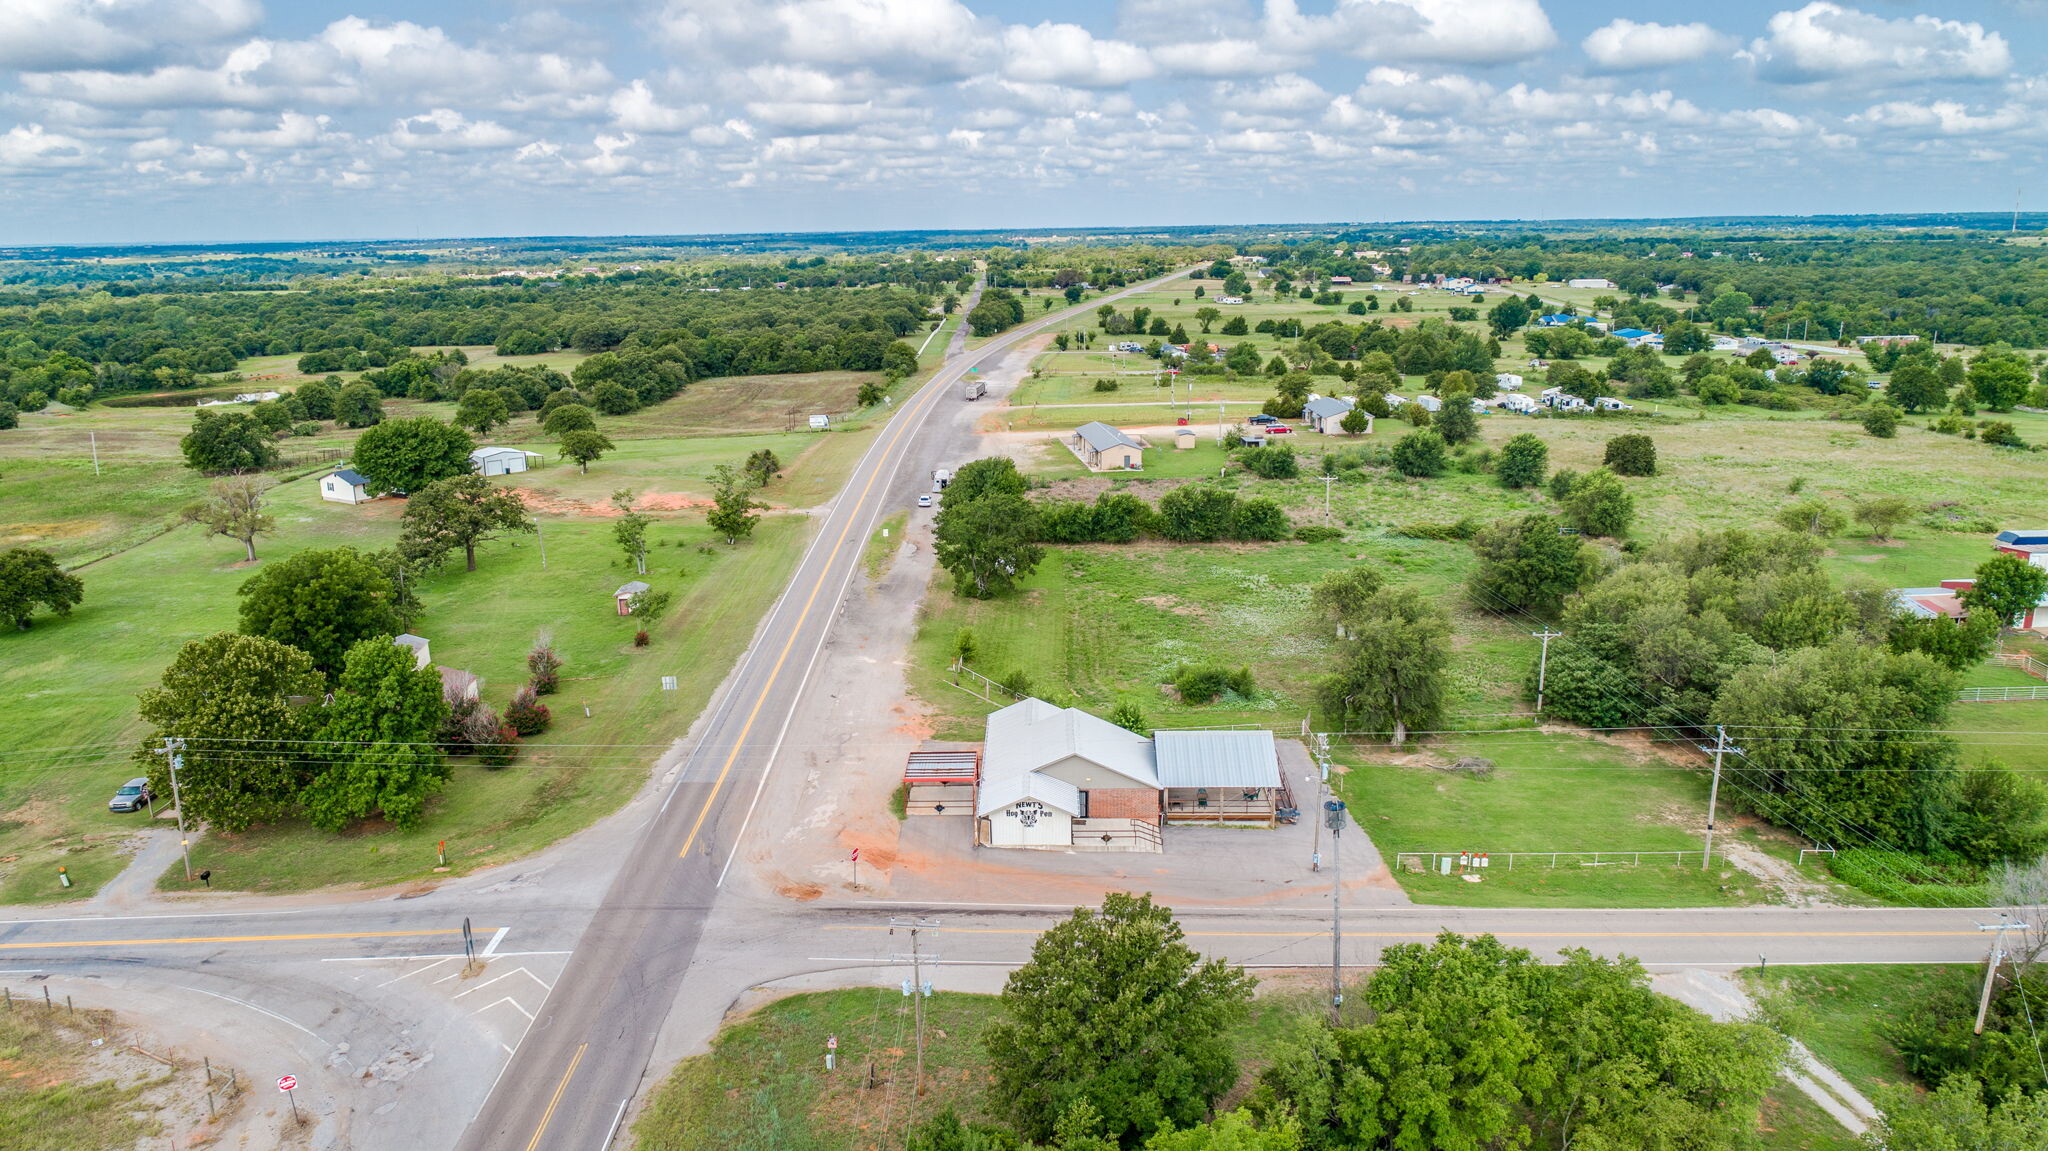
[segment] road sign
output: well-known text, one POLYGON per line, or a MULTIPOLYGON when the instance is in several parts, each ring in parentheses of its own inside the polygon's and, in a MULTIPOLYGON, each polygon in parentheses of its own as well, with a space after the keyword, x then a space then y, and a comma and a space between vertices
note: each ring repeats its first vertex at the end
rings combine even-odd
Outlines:
POLYGON ((851 858, 852 862, 857 862, 860 854, 860 849, 856 847, 852 849, 851 858))
POLYGON ((283 1075, 278 1078, 277 1083, 277 1088, 282 1092, 292 1092, 296 1087, 298 1082, 294 1076, 290 1075, 283 1075))

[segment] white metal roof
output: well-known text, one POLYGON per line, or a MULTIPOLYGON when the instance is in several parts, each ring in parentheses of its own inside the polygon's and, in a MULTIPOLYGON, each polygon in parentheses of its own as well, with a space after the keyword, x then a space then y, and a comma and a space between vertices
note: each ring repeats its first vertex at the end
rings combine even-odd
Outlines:
POLYGON ((1307 401, 1304 405, 1304 411, 1311 416, 1321 418, 1340 416, 1350 411, 1354 407, 1351 403, 1336 397, 1320 397, 1307 401))
POLYGON ((490 458, 496 458, 508 455, 519 455, 523 457, 538 454, 515 448, 503 446, 486 446, 475 449, 470 455, 471 460, 479 461, 490 458))
POLYGON ((1278 788, 1282 783, 1272 732, 1265 730, 1159 730, 1154 733, 1158 772, 1162 786, 1173 788, 1278 788))
POLYGON ((977 793, 977 816, 985 817, 1022 800, 1034 800, 1073 816, 1080 813, 1080 794, 1077 788, 1063 781, 1034 772, 1002 781, 982 780, 977 793))
POLYGON ((1151 740, 1075 708, 1063 709, 1030 697, 988 716, 983 757, 983 778, 986 782, 1016 779, 1066 759, 1078 757, 1125 778, 1140 787, 1159 787, 1151 740))

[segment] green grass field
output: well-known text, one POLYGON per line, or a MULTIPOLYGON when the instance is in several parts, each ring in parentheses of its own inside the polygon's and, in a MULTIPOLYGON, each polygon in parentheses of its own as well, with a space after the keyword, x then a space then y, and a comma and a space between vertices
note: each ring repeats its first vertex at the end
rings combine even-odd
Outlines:
MULTIPOLYGON (((1430 746, 1428 762, 1444 765, 1461 756, 1485 757, 1497 765, 1490 778, 1428 766, 1379 748, 1337 747, 1338 790, 1410 896, 1420 903, 1460 906, 1707 906, 1767 902, 1773 895, 1760 881, 1719 861, 1703 872, 1698 854, 1707 796, 1704 775, 1602 741, 1529 732, 1482 737, 1448 737, 1430 746), (1401 865, 1397 853, 1484 851, 1494 856, 1478 884, 1424 870, 1427 860, 1401 865), (1599 860, 1505 858, 1508 852, 1613 852, 1599 860), (1687 857, 1633 857, 1625 852, 1692 852, 1687 857)), ((1738 830, 1736 836, 1762 846, 1755 833, 1738 830)))
MULTIPOLYGON (((418 629, 433 642, 435 661, 483 676, 486 700, 499 707, 523 677, 524 650, 546 632, 569 661, 554 727, 505 772, 463 764, 421 828, 403 834, 376 823, 337 837, 286 826, 200 840, 194 861, 213 870, 215 886, 285 891, 336 883, 380 883, 430 875, 436 841, 449 840, 450 863, 462 871, 525 854, 615 808, 638 784, 665 741, 682 734, 786 579, 807 537, 808 517, 770 514, 752 541, 734 549, 713 540, 696 507, 710 468, 771 446, 790 469, 762 493, 769 504, 804 507, 835 490, 870 435, 850 432, 627 439, 585 476, 560 463, 515 477, 540 500, 542 534, 485 545, 477 572, 443 571, 420 587, 428 610, 418 629), (658 497, 650 580, 679 594, 648 649, 635 650, 611 603, 611 590, 631 576, 600 513, 611 491, 624 486, 658 497), (594 743, 624 745, 599 757, 569 747, 594 743), (679 675, 679 691, 660 692, 664 674, 679 675)), ((86 896, 123 865, 116 845, 142 820, 104 811, 111 789, 136 772, 134 702, 184 641, 235 626, 236 588, 251 575, 235 542, 202 538, 194 527, 165 528, 174 508, 204 493, 203 484, 175 462, 175 441, 191 415, 178 409, 95 410, 79 418, 123 431, 99 478, 39 436, 0 440, 10 510, 38 499, 32 522, 75 521, 47 543, 74 560, 102 557, 82 569, 86 600, 68 619, 44 618, 29 632, 0 635, 0 684, 25 705, 0 716, 0 857, 0 898, 12 902, 86 896), (58 865, 69 868, 75 887, 56 885, 58 865)), ((401 504, 388 500, 357 507, 322 502, 311 478, 272 489, 278 531, 258 542, 264 562, 307 547, 387 547, 396 537, 401 504)), ((394 414, 444 406, 392 404, 394 414)), ((15 520, 4 529, 11 540, 27 535, 15 520)))
POLYGON ((1774 1001, 1770 1011, 1775 1024, 1808 1046, 1817 1056, 1869 1096, 1886 1087, 1910 1087, 1916 1085, 1897 1050, 1880 1034, 1885 1023, 1922 1009, 1933 992, 1960 984, 1972 986, 1981 969, 1968 965, 1908 965, 1861 964, 1750 968, 1740 974, 1754 996, 1774 1001))

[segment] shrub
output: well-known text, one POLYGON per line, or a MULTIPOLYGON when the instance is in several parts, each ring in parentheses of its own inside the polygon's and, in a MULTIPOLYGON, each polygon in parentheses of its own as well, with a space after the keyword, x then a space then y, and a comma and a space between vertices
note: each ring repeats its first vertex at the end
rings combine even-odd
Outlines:
POLYGON ((2018 435, 2012 423, 2003 421, 1986 421, 1981 426, 1978 437, 1982 442, 1993 445, 2019 448, 2027 445, 2018 435))
POLYGON ((1473 517, 1467 516, 1453 522, 1420 521, 1403 525, 1397 529, 1397 534, 1410 538, 1444 541, 1458 541, 1472 539, 1480 530, 1482 525, 1473 517))
POLYGON ((1962 417, 1956 414, 1951 413, 1940 416, 1930 428, 1937 433, 1953 435, 1959 434, 1964 430, 1965 422, 1962 417))
POLYGON ((1285 445, 1271 445, 1243 450, 1238 455, 1239 462, 1252 474, 1268 479, 1282 479, 1295 478, 1299 473, 1298 461, 1291 446, 1285 445))
POLYGON ((1232 508, 1229 533, 1233 539, 1248 541, 1277 541, 1287 538, 1291 529, 1291 524, 1285 512, 1276 501, 1262 497, 1238 501, 1232 508))
POLYGON ((1885 902, 1907 906, 1969 908, 1989 906, 1993 900, 1982 869, 1960 864, 1941 866, 1907 853, 1873 848, 1841 849, 1828 858, 1830 869, 1840 880, 1885 902))
POLYGON ((1524 432, 1511 437, 1501 448, 1496 459, 1495 474, 1502 486, 1513 489, 1538 486, 1543 482, 1547 468, 1547 446, 1542 439, 1531 433, 1524 432))
POLYGON ((1614 437, 1607 441, 1603 464, 1617 475, 1634 476, 1653 476, 1657 468, 1657 451, 1653 440, 1646 434, 1632 433, 1614 437))
POLYGON ((505 721, 522 737, 528 737, 544 733, 551 724, 551 715, 548 708, 539 702, 537 693, 529 683, 516 690, 505 713, 505 721))
POLYGON ((1098 378, 1093 383, 1093 390, 1097 392, 1113 392, 1119 390, 1121 382, 1112 378, 1098 378))
POLYGON ((476 757, 480 764, 493 769, 506 766, 513 762, 518 750, 519 734, 508 724, 500 724, 486 741, 473 744, 476 757))
POLYGON ((1564 501, 1566 517, 1587 536, 1618 537, 1626 534, 1634 516, 1634 498, 1611 472, 1603 468, 1587 474, 1573 485, 1570 496, 1564 501))
POLYGON ((1231 492, 1206 484, 1187 484, 1166 493, 1159 501, 1157 529, 1165 538, 1179 542, 1205 542, 1223 538, 1230 530, 1235 498, 1231 492))
POLYGON ((527 657, 527 663, 531 676, 530 684, 536 695, 552 695, 558 690, 559 669, 563 662, 550 643, 544 641, 536 644, 527 657))
POLYGON ((312 421, 306 421, 291 425, 290 434, 295 437, 310 437, 318 435, 322 432, 323 428, 320 423, 312 421))
POLYGON ((1868 434, 1877 438, 1888 439, 1895 438, 1899 421, 1899 411, 1890 405, 1881 403, 1872 406, 1864 412, 1861 422, 1864 429, 1868 434))
POLYGON ((1031 695, 1033 686, 1030 676, 1022 668, 1014 669, 997 681, 999 687, 1016 698, 1021 699, 1031 695))
POLYGON ((640 629, 635 632, 633 640, 633 645, 637 648, 643 648, 649 645, 650 641, 650 637, 648 631, 644 629, 640 629))
POLYGON ((1343 535, 1341 529, 1325 525, 1305 525, 1295 529, 1294 538, 1300 542, 1314 543, 1327 542, 1341 539, 1343 535))
POLYGON ((1572 469, 1561 469, 1551 475, 1547 489, 1552 498, 1561 501, 1568 498, 1579 481, 1580 473, 1572 469))
POLYGON ((1147 734, 1146 719, 1141 709, 1134 703, 1126 700, 1119 702, 1108 718, 1111 723, 1141 735, 1147 734))
POLYGON ((1421 478, 1440 476, 1448 466, 1445 440, 1435 432, 1426 428, 1421 428, 1402 437, 1394 446, 1392 460, 1394 467, 1404 475, 1421 478))
POLYGON ((1250 698, 1255 692, 1255 682, 1248 667, 1233 669, 1223 665, 1206 664, 1202 665, 1181 665, 1176 671, 1173 683, 1176 691, 1184 703, 1198 705, 1213 703, 1227 691, 1244 698, 1250 698))
MULTIPOLYGON (((449 702, 449 712, 443 719, 437 731, 437 741, 443 750, 451 754, 460 754, 471 746, 471 734, 476 728, 477 714, 482 706, 476 699, 463 697, 449 702)), ((488 727, 482 728, 485 733, 494 732, 497 726, 496 716, 490 716, 488 727)))

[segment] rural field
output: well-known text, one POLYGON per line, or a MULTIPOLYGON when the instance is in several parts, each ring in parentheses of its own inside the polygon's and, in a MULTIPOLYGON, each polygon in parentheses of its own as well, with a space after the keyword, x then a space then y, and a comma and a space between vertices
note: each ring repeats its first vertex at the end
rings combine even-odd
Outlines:
MULTIPOLYGON (((809 536, 805 509, 834 494, 871 437, 872 416, 845 421, 831 434, 787 430, 786 410, 848 412, 863 374, 838 373, 706 380, 675 399, 606 423, 619 447, 580 474, 524 416, 488 439, 542 451, 545 466, 504 480, 525 490, 541 532, 484 545, 475 574, 446 569, 417 585, 426 611, 415 629, 431 641, 434 661, 480 675, 485 701, 499 707, 523 678, 526 648, 548 636, 567 661, 551 731, 530 741, 512 767, 492 771, 463 758, 421 826, 405 832, 375 821, 337 837, 292 824, 199 838, 192 857, 219 888, 271 891, 381 884, 426 877, 444 840, 451 868, 461 872, 525 855, 613 810, 639 786, 654 758, 688 727, 782 586, 809 536), (645 649, 632 646, 632 627, 613 611, 612 590, 635 575, 611 537, 610 493, 631 488, 654 518, 647 580, 677 597, 645 649), (772 450, 787 469, 759 495, 771 508, 752 540, 730 548, 703 524, 711 469, 772 450), (677 676, 677 691, 660 690, 665 675, 677 676)), ((191 408, 95 406, 77 414, 27 416, 21 434, 0 439, 0 543, 42 546, 81 570, 86 600, 67 618, 42 618, 31 631, 0 635, 0 686, 31 705, 0 716, 0 900, 26 903, 86 897, 125 865, 124 841, 148 816, 108 814, 104 804, 116 785, 143 769, 130 758, 141 735, 134 702, 185 640, 236 626, 236 589, 262 564, 310 547, 387 548, 397 539, 400 500, 351 507, 320 500, 316 479, 345 457, 357 433, 332 429, 282 443, 288 460, 267 497, 277 531, 258 540, 258 565, 244 563, 240 545, 177 522, 179 510, 205 496, 208 482, 183 466, 176 444, 191 420, 191 408), (56 882, 62 865, 75 886, 56 882)), ((453 405, 391 400, 386 415, 452 415, 453 405)), ((173 869, 161 882, 182 890, 183 869, 173 869)))

